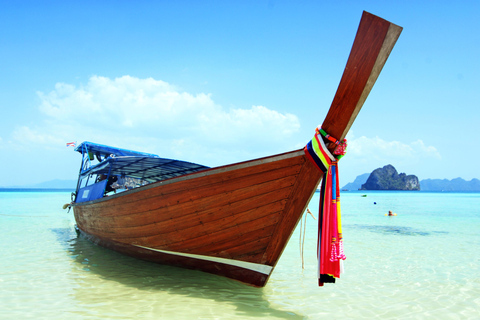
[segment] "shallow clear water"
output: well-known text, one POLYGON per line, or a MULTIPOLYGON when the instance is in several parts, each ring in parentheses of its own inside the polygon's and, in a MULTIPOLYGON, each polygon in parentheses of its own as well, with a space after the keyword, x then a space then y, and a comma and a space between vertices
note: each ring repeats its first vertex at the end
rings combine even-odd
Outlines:
MULTIPOLYGON (((375 318, 390 319, 476 319, 480 318, 480 193, 365 192, 367 198, 356 192, 343 192, 341 197, 346 260, 346 272, 336 283, 318 287, 316 276, 316 221, 307 215, 306 235, 303 270, 299 247, 301 234, 298 227, 291 239, 267 286, 260 289, 247 286, 235 281, 199 272, 154 264, 133 259, 99 247, 76 235, 72 214, 60 209, 71 198, 67 192, 0 192, 0 319, 7 319, 299 319, 370 319, 375 318), (399 214, 394 217, 385 216, 389 209, 399 214)), ((318 208, 318 193, 312 200, 310 208, 317 216, 318 208)))

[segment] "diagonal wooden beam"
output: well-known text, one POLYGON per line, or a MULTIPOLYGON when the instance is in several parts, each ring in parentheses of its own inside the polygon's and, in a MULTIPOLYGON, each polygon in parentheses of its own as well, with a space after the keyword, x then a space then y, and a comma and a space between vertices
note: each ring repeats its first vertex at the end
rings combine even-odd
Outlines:
POLYGON ((339 85, 328 113, 321 127, 329 134, 337 139, 342 140, 346 135, 363 105, 379 75, 403 28, 381 18, 364 11, 357 32, 346 66, 339 85))

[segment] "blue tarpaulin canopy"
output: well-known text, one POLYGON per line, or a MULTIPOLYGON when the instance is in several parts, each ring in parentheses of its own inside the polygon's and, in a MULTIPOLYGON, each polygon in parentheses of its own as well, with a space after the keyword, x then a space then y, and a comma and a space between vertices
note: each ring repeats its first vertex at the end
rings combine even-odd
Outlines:
POLYGON ((95 154, 98 154, 102 156, 108 156, 112 155, 119 156, 139 156, 154 157, 158 158, 158 155, 140 152, 124 149, 112 147, 86 141, 83 142, 75 148, 75 152, 76 151, 83 154, 87 152, 95 154))
POLYGON ((83 154, 88 153, 98 154, 105 158, 101 162, 86 169, 81 171, 81 178, 85 177, 91 174, 115 175, 119 176, 137 178, 151 183, 207 169, 208 167, 190 162, 161 158, 157 155, 116 148, 97 144, 89 142, 83 142, 74 150, 83 154))

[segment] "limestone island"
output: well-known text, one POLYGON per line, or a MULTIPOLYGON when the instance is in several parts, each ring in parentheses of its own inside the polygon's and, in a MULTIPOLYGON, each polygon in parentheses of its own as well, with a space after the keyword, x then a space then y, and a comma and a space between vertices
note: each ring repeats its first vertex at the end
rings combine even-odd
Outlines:
POLYGON ((360 190, 395 190, 416 191, 420 191, 420 184, 417 176, 413 175, 407 175, 403 173, 398 174, 397 170, 393 166, 389 164, 381 168, 375 169, 369 176, 366 183, 362 184, 360 190))

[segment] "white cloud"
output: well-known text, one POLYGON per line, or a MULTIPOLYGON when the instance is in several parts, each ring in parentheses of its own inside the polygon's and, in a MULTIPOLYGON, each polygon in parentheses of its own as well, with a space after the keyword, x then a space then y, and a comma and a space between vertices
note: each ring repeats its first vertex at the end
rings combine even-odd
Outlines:
POLYGON ((300 125, 296 116, 292 114, 283 114, 267 108, 263 106, 253 106, 249 109, 233 109, 228 112, 223 111, 207 114, 202 114, 199 118, 199 130, 208 138, 216 141, 227 140, 233 142, 240 143, 247 140, 250 144, 254 138, 257 142, 265 141, 272 144, 271 139, 275 139, 275 137, 288 137, 300 129, 300 125))
POLYGON ((200 110, 210 112, 215 110, 215 105, 208 95, 204 94, 192 95, 188 93, 180 92, 173 86, 165 82, 151 78, 141 79, 129 76, 124 76, 113 80, 105 77, 94 76, 89 79, 88 85, 77 88, 72 85, 60 83, 56 84, 55 89, 47 94, 41 92, 37 93, 42 101, 40 110, 53 119, 61 121, 77 119, 88 119, 88 125, 101 125, 107 128, 115 127, 130 128, 136 128, 166 125, 172 127, 172 122, 176 122, 183 117, 184 122, 187 114, 193 115, 200 110))
POLYGON ((386 141, 378 137, 370 138, 363 136, 349 141, 348 150, 349 154, 356 157, 372 157, 390 159, 394 159, 402 161, 423 158, 431 158, 440 159, 441 157, 436 148, 432 146, 426 146, 422 140, 415 141, 408 144, 398 141, 386 141))
POLYGON ((163 154, 168 157, 170 153, 185 156, 191 160, 200 154, 207 159, 214 149, 232 158, 246 156, 255 156, 255 152, 281 152, 291 150, 295 133, 300 129, 299 119, 293 114, 284 114, 263 106, 253 106, 249 108, 234 108, 227 110, 214 102, 210 94, 201 93, 195 94, 181 91, 177 87, 166 82, 150 78, 144 79, 128 76, 112 79, 106 77, 92 76, 86 85, 75 86, 71 84, 57 83, 50 93, 37 92, 41 102, 39 109, 44 118, 35 126, 26 126, 18 127, 13 136, 16 141, 25 144, 63 145, 67 142, 73 140, 81 141, 85 140, 163 154))
POLYGON ((29 127, 25 126, 17 127, 12 136, 14 142, 9 144, 12 145, 14 149, 20 149, 31 148, 37 146, 42 146, 48 148, 50 148, 56 145, 65 145, 66 141, 62 139, 61 135, 57 135, 55 130, 49 130, 49 128, 39 129, 33 129, 29 127))
POLYGON ((375 169, 390 164, 394 166, 399 172, 404 172, 408 174, 418 174, 426 171, 430 167, 437 167, 442 159, 438 150, 432 146, 428 146, 421 140, 419 140, 408 143, 397 141, 386 141, 378 137, 370 138, 363 136, 357 138, 352 135, 348 135, 348 143, 347 154, 341 161, 341 178, 344 183, 353 181, 357 175, 371 172, 375 169))

